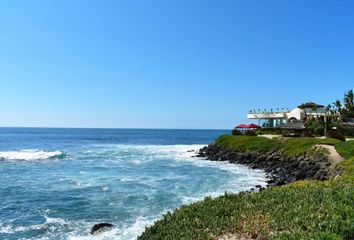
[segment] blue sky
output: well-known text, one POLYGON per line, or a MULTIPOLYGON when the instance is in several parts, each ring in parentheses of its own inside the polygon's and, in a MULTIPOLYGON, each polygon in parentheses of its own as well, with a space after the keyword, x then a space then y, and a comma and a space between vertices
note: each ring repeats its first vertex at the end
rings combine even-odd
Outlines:
POLYGON ((327 104, 343 96, 344 92, 354 87, 354 1, 303 0, 293 1, 234 1, 191 1, 187 0, 169 1, 94 1, 82 0, 0 1, 0 126, 156 128, 232 128, 236 123, 247 122, 246 115, 249 109, 258 108, 294 107, 303 102, 310 101, 327 104))

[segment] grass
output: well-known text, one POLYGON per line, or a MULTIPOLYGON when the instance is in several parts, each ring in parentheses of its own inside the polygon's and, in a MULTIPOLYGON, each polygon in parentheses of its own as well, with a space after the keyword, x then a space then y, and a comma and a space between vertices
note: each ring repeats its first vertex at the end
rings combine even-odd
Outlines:
POLYGON ((318 181, 302 181, 281 187, 276 187, 257 193, 245 195, 241 194, 226 194, 215 199, 206 198, 202 201, 187 206, 183 206, 174 212, 166 214, 162 220, 158 221, 151 227, 146 230, 139 240, 168 239, 213 239, 224 232, 231 232, 247 234, 252 237, 260 236, 266 239, 352 239, 354 231, 353 223, 354 215, 354 208, 353 167, 354 157, 345 163, 351 170, 339 178, 322 182, 318 181))
POLYGON ((281 142, 280 145, 280 150, 284 155, 289 156, 293 156, 301 154, 314 154, 315 152, 314 146, 318 144, 337 145, 335 144, 340 143, 340 141, 335 139, 329 139, 331 138, 326 139, 314 138, 304 137, 300 137, 298 138, 291 138, 281 142))
POLYGON ((354 148, 354 142, 341 143, 336 140, 299 138, 283 141, 250 137, 232 137, 224 135, 215 142, 223 145, 227 144, 234 149, 245 151, 255 150, 266 151, 274 149, 280 150, 289 155, 311 152, 314 144, 324 143, 334 145, 340 153, 348 159, 338 166, 344 169, 344 174, 334 179, 323 181, 300 181, 279 187, 274 187, 257 193, 247 194, 227 194, 213 199, 208 197, 202 201, 183 206, 172 213, 167 213, 163 218, 147 229, 138 239, 142 240, 167 239, 213 239, 225 232, 230 232, 246 234, 252 237, 260 236, 261 239, 354 239, 354 148))
POLYGON ((276 145, 277 141, 275 140, 263 137, 245 136, 243 136, 223 135, 216 139, 215 144, 225 146, 235 151, 241 152, 250 151, 267 152, 276 149, 276 145))
POLYGON ((352 141, 342 142, 341 142, 335 145, 335 147, 337 151, 341 156, 345 158, 349 158, 349 157, 354 155, 354 140, 350 140, 352 141))
POLYGON ((282 152, 286 156, 295 156, 301 154, 314 154, 315 152, 314 146, 317 144, 322 144, 335 145, 341 142, 335 139, 330 139, 308 138, 304 137, 285 139, 271 139, 263 137, 238 136, 226 135, 222 135, 214 142, 218 145, 225 146, 235 151, 242 152, 252 151, 263 152, 268 152, 274 150, 282 152))

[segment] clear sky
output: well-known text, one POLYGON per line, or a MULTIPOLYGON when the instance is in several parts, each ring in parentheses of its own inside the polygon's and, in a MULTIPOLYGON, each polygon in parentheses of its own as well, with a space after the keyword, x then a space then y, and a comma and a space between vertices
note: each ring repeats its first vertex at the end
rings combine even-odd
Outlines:
POLYGON ((291 108, 307 101, 314 101, 325 105, 343 96, 344 92, 354 88, 354 1, 301 0, 291 1, 278 0, 216 1, 201 0, 147 1, 128 0, 124 1, 52 0, 35 1, 3 0, 0 4, 0 126, 156 128, 232 128, 236 123, 247 122, 246 115, 249 109, 285 107, 291 108))

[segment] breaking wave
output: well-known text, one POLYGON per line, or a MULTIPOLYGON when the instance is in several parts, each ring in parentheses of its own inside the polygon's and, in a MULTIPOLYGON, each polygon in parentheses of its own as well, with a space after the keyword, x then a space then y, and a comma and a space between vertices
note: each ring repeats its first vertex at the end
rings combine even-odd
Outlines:
MULTIPOLYGON (((266 178, 264 172, 239 165, 225 162, 207 161, 195 157, 198 150, 206 145, 201 144, 181 145, 144 145, 122 144, 105 144, 97 143, 83 146, 76 151, 65 149, 67 161, 59 161, 54 165, 47 168, 45 164, 15 164, 16 167, 7 166, 13 174, 23 173, 15 177, 16 181, 3 181, 2 189, 7 201, 0 208, 0 212, 5 212, 12 207, 12 199, 8 193, 10 188, 18 194, 27 205, 25 209, 17 209, 4 221, 0 218, 0 239, 12 239, 45 240, 57 239, 80 240, 110 240, 114 239, 133 240, 143 232, 146 227, 151 225, 166 213, 182 205, 200 200, 207 196, 215 197, 227 192, 237 192, 247 190, 256 185, 266 186, 266 178), (94 224, 101 222, 110 222, 116 226, 95 236, 90 234, 90 229, 94 224), (32 194, 27 194, 27 187, 22 189, 21 184, 28 183, 28 179, 34 179, 29 186, 32 194), (43 215, 42 211, 50 205, 50 208, 43 215), (36 221, 28 225, 27 223, 35 217, 36 221), (31 211, 36 200, 35 211, 31 211), (55 199, 51 196, 55 192, 55 199)), ((13 160, 42 160, 63 158, 64 154, 60 151, 33 150, 28 150, 0 152, 0 159, 13 160)))
POLYGON ((29 150, 11 151, 4 151, 0 152, 0 159, 5 160, 37 160, 56 159, 61 158, 65 155, 60 151, 48 151, 32 149, 27 149, 29 150))

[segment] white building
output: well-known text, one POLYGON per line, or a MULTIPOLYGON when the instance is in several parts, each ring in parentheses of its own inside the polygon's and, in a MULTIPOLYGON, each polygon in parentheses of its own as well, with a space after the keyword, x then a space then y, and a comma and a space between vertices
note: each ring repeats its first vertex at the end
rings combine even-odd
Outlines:
MULTIPOLYGON (((249 112, 247 119, 258 120, 258 124, 262 127, 276 127, 282 124, 293 121, 298 120, 304 121, 307 118, 314 118, 325 117, 326 111, 324 107, 317 104, 318 108, 309 108, 301 109, 297 107, 292 110, 286 110, 282 109, 280 112, 277 108, 277 111, 270 110, 270 111, 265 110, 263 111, 258 110, 258 113, 254 110, 249 112)), ((311 103, 306 103, 309 104, 311 103)))

